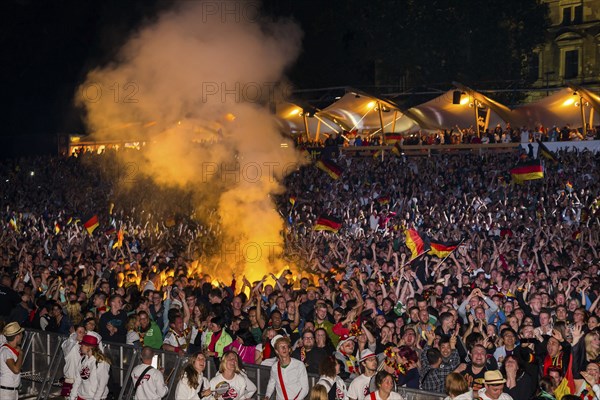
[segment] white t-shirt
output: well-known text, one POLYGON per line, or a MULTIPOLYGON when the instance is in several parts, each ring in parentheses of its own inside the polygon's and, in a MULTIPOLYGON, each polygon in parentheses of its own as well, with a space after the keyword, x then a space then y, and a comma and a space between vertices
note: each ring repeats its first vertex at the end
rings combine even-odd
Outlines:
MULTIPOLYGON (((485 394, 486 390, 487 389, 483 388, 478 391, 479 396, 481 399, 482 400, 491 400, 491 398, 485 394)), ((498 399, 499 400, 513 400, 513 398, 509 395, 505 393, 502 393, 498 399)))
POLYGON ((16 362, 18 358, 17 354, 15 354, 11 348, 9 348, 5 343, 0 349, 0 385, 2 386, 14 388, 20 386, 21 378, 20 374, 15 374, 11 371, 6 362, 8 359, 12 359, 16 362))
POLYGON ((230 380, 225 379, 221 373, 218 373, 214 378, 210 380, 210 384, 211 390, 215 391, 220 382, 227 382, 230 386, 229 391, 220 397, 224 400, 243 400, 250 399, 256 392, 257 388, 255 384, 249 380, 245 374, 241 373, 235 374, 234 378, 230 380))
MULTIPOLYGON (((134 398, 137 400, 155 400, 164 397, 168 391, 168 386, 165 384, 163 374, 157 369, 152 367, 145 372, 144 376, 140 381, 140 383, 137 389, 134 393, 134 398)), ((134 385, 136 384, 141 374, 148 368, 148 364, 140 364, 133 369, 131 376, 134 385)))
MULTIPOLYGON (((404 398, 398 393, 392 391, 389 396, 388 399, 389 400, 404 400, 404 398)), ((375 397, 376 400, 382 400, 379 394, 379 392, 378 390, 374 392, 374 396, 368 395, 367 398, 367 399, 371 400, 374 397, 375 397)))
POLYGON ((74 383, 75 379, 78 374, 80 370, 81 362, 82 357, 80 353, 80 344, 76 343, 74 346, 70 347, 69 351, 65 357, 65 363, 63 371, 65 379, 67 380, 67 383, 74 383))
POLYGON ((372 377, 368 377, 362 373, 352 381, 348 389, 348 398, 358 400, 365 400, 368 396, 370 392, 369 388, 372 377))
MULTIPOLYGON (((184 375, 177 385, 176 389, 175 398, 178 400, 201 400, 200 392, 204 391, 210 388, 210 384, 206 377, 202 376, 200 379, 199 386, 195 389, 189 386, 187 375, 184 375)), ((211 397, 212 396, 208 396, 207 399, 211 397)))

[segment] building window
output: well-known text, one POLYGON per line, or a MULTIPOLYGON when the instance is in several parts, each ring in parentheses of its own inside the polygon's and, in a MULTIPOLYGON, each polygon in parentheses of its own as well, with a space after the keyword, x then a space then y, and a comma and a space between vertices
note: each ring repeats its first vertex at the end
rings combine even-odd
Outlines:
POLYGON ((535 81, 539 79, 540 77, 540 53, 534 52, 531 56, 529 60, 529 68, 528 72, 529 78, 531 81, 535 81))
POLYGON ((571 24, 572 16, 572 8, 570 7, 564 7, 562 11, 562 25, 569 25, 571 24))
POLYGON ((574 12, 573 23, 576 24, 582 24, 583 22, 583 6, 581 5, 579 5, 574 7, 574 12))
POLYGON ((583 3, 580 1, 569 1, 565 3, 570 3, 560 7, 562 19, 561 23, 563 26, 567 26, 575 24, 580 24, 584 23, 583 18, 583 3))
POLYGON ((565 51, 564 56, 565 57, 564 62, 564 79, 572 79, 578 77, 579 67, 579 50, 568 50, 570 51, 565 51))

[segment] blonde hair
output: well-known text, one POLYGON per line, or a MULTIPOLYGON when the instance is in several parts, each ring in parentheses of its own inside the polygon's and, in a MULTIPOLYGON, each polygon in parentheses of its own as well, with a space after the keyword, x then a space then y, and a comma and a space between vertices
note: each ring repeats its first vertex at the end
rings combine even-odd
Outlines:
POLYGON ((453 372, 446 376, 445 383, 445 391, 448 396, 454 397, 469 391, 469 386, 466 380, 461 374, 453 372))
POLYGON ((600 352, 598 349, 593 349, 592 346, 592 341, 594 337, 596 337, 600 336, 600 334, 596 331, 592 331, 587 334, 586 334, 584 338, 584 342, 586 354, 586 359, 589 361, 595 360, 598 356, 600 352))
POLYGON ((97 362, 104 362, 110 365, 112 364, 112 363, 111 359, 104 354, 97 346, 93 346, 95 347, 90 347, 91 351, 91 354, 96 358, 97 362))
POLYGON ((225 371, 225 365, 226 357, 230 357, 230 356, 234 357, 236 362, 235 365, 234 373, 236 374, 240 373, 240 362, 238 354, 233 351, 226 351, 221 358, 221 361, 219 367, 219 372, 222 373, 225 371))
POLYGON ((136 314, 132 314, 132 315, 128 317, 126 325, 126 330, 129 331, 135 330, 137 322, 138 322, 138 315, 136 314))
POLYGON ((81 314, 81 306, 79 302, 73 302, 75 303, 68 302, 65 306, 67 314, 69 318, 74 325, 79 325, 83 319, 82 315, 81 314))
POLYGON ((328 400, 328 392, 326 388, 322 385, 320 384, 315 384, 310 391, 309 396, 309 400, 328 400))

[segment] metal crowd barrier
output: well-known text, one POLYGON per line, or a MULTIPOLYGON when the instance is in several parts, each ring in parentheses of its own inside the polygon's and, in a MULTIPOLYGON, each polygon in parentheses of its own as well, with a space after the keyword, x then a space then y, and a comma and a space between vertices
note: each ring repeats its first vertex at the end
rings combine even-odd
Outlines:
MULTIPOLYGON (((61 346, 67 336, 47 332, 27 329, 22 346, 25 356, 22 371, 22 384, 19 393, 19 400, 32 399, 61 399, 60 394, 61 388, 60 379, 63 375, 64 357, 61 346)), ((132 369, 141 362, 140 355, 141 349, 133 346, 104 342, 104 352, 112 360, 111 373, 113 382, 120 388, 118 400, 128 400, 133 399, 133 387, 134 383, 131 378, 132 369)), ((170 352, 156 350, 159 360, 159 366, 164 368, 164 376, 168 383, 169 391, 163 400, 176 400, 175 395, 176 384, 179 380, 179 375, 189 359, 170 352)), ((257 385, 257 393, 254 397, 260 400, 264 397, 269 379, 271 367, 245 364, 244 368, 248 377, 257 385)), ((405 388, 398 388, 397 392, 403 396, 405 400, 441 400, 445 397, 440 394, 405 388)), ((209 380, 216 375, 217 370, 213 361, 209 360, 206 367, 205 374, 209 380)), ((313 386, 318 380, 318 376, 309 374, 309 387, 313 386)))

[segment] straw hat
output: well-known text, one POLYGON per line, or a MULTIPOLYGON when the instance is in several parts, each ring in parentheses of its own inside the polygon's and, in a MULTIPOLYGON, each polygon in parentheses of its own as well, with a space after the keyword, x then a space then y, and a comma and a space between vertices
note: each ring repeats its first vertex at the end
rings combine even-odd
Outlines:
POLYGON ((4 327, 3 334, 6 337, 10 337, 15 336, 23 332, 24 330, 19 324, 18 322, 12 322, 8 324, 4 327))
POLYGON ((506 380, 503 376, 500 371, 496 370, 491 370, 493 371, 486 371, 484 375, 484 380, 485 384, 492 385, 496 385, 501 384, 506 382, 506 380))

